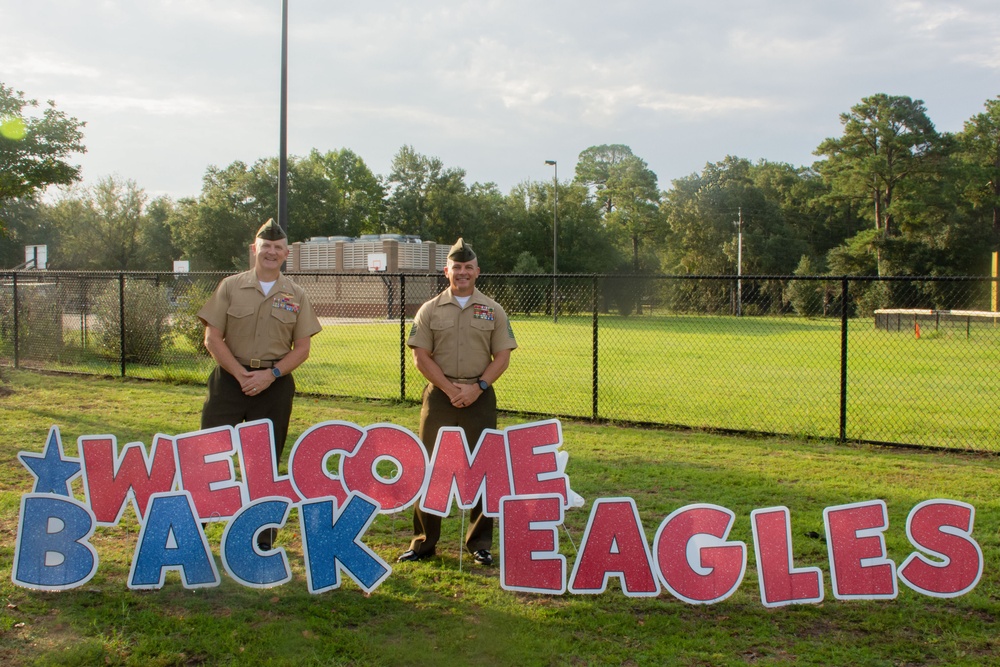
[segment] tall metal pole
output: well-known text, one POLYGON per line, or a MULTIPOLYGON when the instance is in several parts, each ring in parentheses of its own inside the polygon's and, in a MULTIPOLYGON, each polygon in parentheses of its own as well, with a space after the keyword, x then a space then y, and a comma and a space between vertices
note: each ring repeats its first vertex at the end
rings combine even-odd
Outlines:
POLYGON ((278 223, 282 230, 288 233, 287 178, 287 47, 288 21, 288 0, 282 0, 281 58, 280 92, 279 169, 278 202, 278 223))
POLYGON ((553 160, 546 160, 545 164, 550 165, 554 167, 554 187, 553 226, 553 320, 556 324, 558 320, 557 273, 557 228, 558 190, 557 161, 553 160))
POLYGON ((738 281, 737 298, 737 316, 742 316, 742 250, 742 219, 741 206, 738 210, 738 281))

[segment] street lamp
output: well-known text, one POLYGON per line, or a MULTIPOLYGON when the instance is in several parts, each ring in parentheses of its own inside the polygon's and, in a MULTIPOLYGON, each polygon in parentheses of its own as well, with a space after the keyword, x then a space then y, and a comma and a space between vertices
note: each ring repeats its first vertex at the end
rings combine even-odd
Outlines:
POLYGON ((557 301, 557 221, 558 193, 557 162, 554 160, 546 160, 544 164, 553 166, 554 170, 554 194, 553 217, 553 291, 552 295, 553 305, 553 320, 555 324, 558 320, 557 301))

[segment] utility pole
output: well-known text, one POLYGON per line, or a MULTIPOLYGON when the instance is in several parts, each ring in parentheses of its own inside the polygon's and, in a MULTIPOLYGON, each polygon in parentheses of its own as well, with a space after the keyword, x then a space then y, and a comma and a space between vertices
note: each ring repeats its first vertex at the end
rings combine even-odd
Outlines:
POLYGON ((557 220, 558 198, 557 160, 546 160, 544 164, 553 166, 554 170, 554 195, 553 218, 553 284, 552 299, 553 321, 557 324, 558 318, 557 276, 557 220))

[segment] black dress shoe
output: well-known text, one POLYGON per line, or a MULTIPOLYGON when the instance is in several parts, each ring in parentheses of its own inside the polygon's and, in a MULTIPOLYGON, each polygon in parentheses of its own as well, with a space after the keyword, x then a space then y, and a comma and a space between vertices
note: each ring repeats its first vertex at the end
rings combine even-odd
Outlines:
POLYGON ((277 529, 270 528, 262 532, 258 537, 257 546, 260 551, 265 552, 272 550, 274 541, 276 540, 277 534, 277 529))
POLYGON ((402 562, 419 561, 434 555, 434 551, 418 553, 411 549, 406 551, 397 558, 397 562, 402 562))

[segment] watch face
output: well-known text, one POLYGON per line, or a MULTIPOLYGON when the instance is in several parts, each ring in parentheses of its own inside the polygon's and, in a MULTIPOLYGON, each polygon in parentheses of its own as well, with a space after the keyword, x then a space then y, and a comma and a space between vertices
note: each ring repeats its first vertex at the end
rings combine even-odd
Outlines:
POLYGON ((489 387, 489 384, 485 381, 481 380, 478 382, 480 389, 484 391, 489 387))

